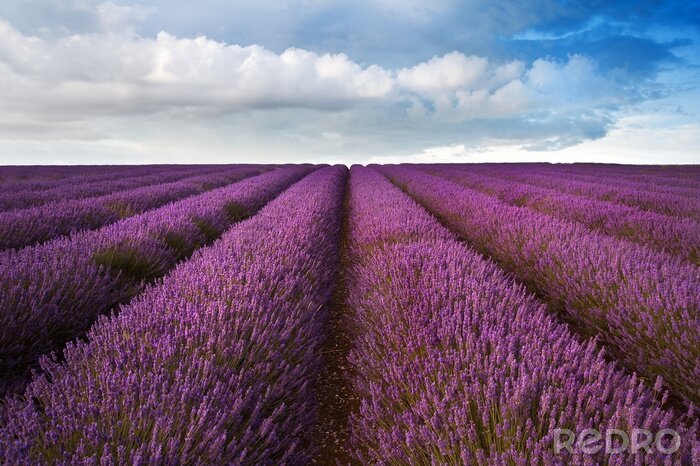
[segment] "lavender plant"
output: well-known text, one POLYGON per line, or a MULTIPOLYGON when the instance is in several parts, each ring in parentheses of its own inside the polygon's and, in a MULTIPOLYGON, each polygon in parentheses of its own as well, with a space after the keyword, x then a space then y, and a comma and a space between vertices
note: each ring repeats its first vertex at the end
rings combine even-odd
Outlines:
POLYGON ((215 244, 196 253, 195 257, 179 266, 163 282, 147 291, 115 317, 101 319, 89 332, 88 341, 68 345, 63 363, 43 361, 46 374, 33 380, 22 399, 9 400, 3 414, 5 422, 0 430, 1 458, 6 463, 109 464, 301 464, 309 458, 314 446, 305 441, 305 434, 314 420, 313 380, 317 372, 325 309, 335 281, 342 190, 347 169, 331 166, 312 173, 263 209, 258 215, 234 227, 215 244))
POLYGON ((41 355, 60 348, 66 342, 84 333, 96 318, 141 291, 146 283, 164 274, 196 249, 219 237, 230 225, 254 213, 285 188, 314 169, 310 166, 297 166, 274 171, 173 203, 152 211, 122 221, 95 231, 81 233, 69 238, 61 238, 43 245, 0 254, 0 377, 2 391, 21 389, 41 355))
POLYGON ((504 268, 548 301, 553 308, 559 310, 584 335, 598 335, 613 357, 618 358, 630 369, 640 374, 651 387, 660 376, 668 388, 685 402, 691 412, 700 402, 700 283, 699 269, 674 257, 627 242, 592 232, 579 224, 563 221, 523 208, 507 205, 490 196, 407 167, 384 167, 382 171, 467 240, 478 250, 492 257, 504 268))
POLYGON ((577 180, 565 175, 558 177, 535 172, 522 173, 516 170, 512 171, 506 170, 505 172, 509 178, 575 195, 588 197, 594 199, 622 204, 657 213, 700 220, 700 201, 697 197, 691 198, 680 195, 651 191, 644 189, 618 186, 616 181, 603 184, 577 180))
POLYGON ((140 188, 165 183, 171 183, 187 177, 218 172, 222 169, 209 166, 185 168, 177 167, 160 170, 156 172, 151 168, 147 168, 142 172, 131 173, 125 176, 120 176, 109 179, 101 179, 93 180, 89 177, 78 179, 73 178, 53 188, 36 190, 11 192, 4 193, 0 199, 0 211, 17 210, 55 202, 103 196, 116 192, 140 188))
POLYGON ((690 218, 669 216, 624 205, 572 195, 541 187, 477 174, 470 171, 450 170, 437 166, 425 167, 430 172, 467 187, 496 197, 505 203, 525 207, 564 220, 575 221, 602 233, 641 244, 676 255, 696 265, 700 265, 700 223, 690 218))
POLYGON ((219 173, 193 176, 174 182, 134 189, 93 198, 61 201, 25 209, 4 212, 0 212, 0 251, 12 248, 22 248, 83 230, 90 230, 114 223, 121 219, 127 218, 168 203, 213 189, 259 173, 259 168, 245 167, 243 168, 230 168, 219 173))
POLYGON ((362 404, 351 418, 351 452, 361 464, 431 465, 438 464, 618 464, 697 461, 700 457, 700 446, 696 441, 697 425, 687 430, 664 405, 664 395, 651 390, 604 359, 593 341, 581 341, 547 312, 544 305, 511 280, 498 267, 469 248, 379 174, 368 169, 353 166, 350 182, 349 223, 351 258, 347 300, 358 326, 358 337, 351 355, 355 386, 362 404), (651 430, 668 427, 678 429, 683 440, 683 448, 670 457, 655 452, 609 456, 601 452, 589 456, 580 451, 555 453, 552 442, 555 429, 614 428, 625 430, 643 426, 651 430))

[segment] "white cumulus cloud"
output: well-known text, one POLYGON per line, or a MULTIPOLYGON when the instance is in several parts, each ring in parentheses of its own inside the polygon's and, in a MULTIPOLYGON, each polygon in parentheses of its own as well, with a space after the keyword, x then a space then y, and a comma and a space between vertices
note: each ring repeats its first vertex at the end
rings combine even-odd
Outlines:
MULTIPOLYGON (((397 147, 419 153, 424 147, 449 147, 467 150, 488 140, 523 143, 533 147, 558 148, 603 136, 611 124, 610 111, 631 98, 629 92, 598 71, 593 60, 576 54, 561 62, 545 58, 529 63, 450 52, 401 69, 358 62, 345 53, 321 53, 294 47, 276 51, 257 45, 228 44, 205 37, 178 37, 167 32, 144 37, 128 26, 149 16, 149 8, 102 3, 91 12, 100 25, 91 32, 69 32, 33 36, 0 19, 0 139, 10 147, 60 141, 55 147, 69 147, 72 140, 83 153, 94 150, 139 147, 139 155, 171 138, 184 153, 192 153, 183 138, 186 132, 209 143, 218 139, 218 149, 235 143, 249 151, 258 145, 275 144, 274 151, 353 153, 385 153, 397 147)), ((417 1, 417 9, 426 5, 417 1)))
POLYGON ((456 51, 412 67, 399 70, 397 74, 398 83, 407 91, 422 99, 422 105, 413 98, 407 112, 413 116, 433 116, 451 121, 480 118, 495 118, 519 115, 540 111, 567 111, 619 105, 628 97, 628 93, 614 82, 597 72, 594 63, 586 56, 572 55, 563 63, 545 59, 538 59, 528 68, 523 62, 516 60, 503 63, 495 63, 483 57, 466 56, 456 51), (419 111, 425 109, 432 106, 433 112, 419 111))
MULTIPOLYGON (((6 103, 4 111, 64 112, 68 118, 95 115, 199 109, 206 114, 262 108, 295 107, 338 110, 360 101, 405 102, 410 116, 428 117, 435 116, 455 120, 502 117, 541 109, 553 109, 606 104, 614 93, 614 84, 596 72, 594 64, 586 57, 574 55, 564 64, 540 58, 529 67, 517 60, 499 63, 480 57, 453 52, 407 68, 392 70, 373 64, 362 66, 343 53, 321 54, 298 48, 290 48, 278 54, 258 45, 230 45, 203 37, 179 38, 163 32, 152 38, 141 37, 130 31, 77 34, 51 39, 23 35, 6 22, 0 20, 0 74, 5 84, 0 93, 6 103)), ((99 6, 115 18, 135 13, 112 4, 99 6)))
POLYGON ((65 111, 76 116, 98 113, 114 113, 149 112, 179 107, 188 108, 196 107, 215 112, 223 112, 259 108, 297 106, 311 108, 337 108, 359 100, 380 98, 390 93, 395 84, 389 72, 375 65, 363 68, 343 54, 317 54, 306 50, 291 48, 278 54, 257 45, 244 46, 224 44, 204 37, 180 39, 161 31, 155 38, 143 38, 130 33, 108 33, 73 35, 54 40, 22 35, 7 22, 0 21, 0 76, 9 85, 0 90, 0 95, 16 110, 65 111), (21 92, 8 92, 9 87, 23 88, 21 92))

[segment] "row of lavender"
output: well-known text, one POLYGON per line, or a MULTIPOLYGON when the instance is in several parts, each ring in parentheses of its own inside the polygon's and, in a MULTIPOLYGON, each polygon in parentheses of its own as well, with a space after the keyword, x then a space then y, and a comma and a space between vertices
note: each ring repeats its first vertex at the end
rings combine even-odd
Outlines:
POLYGON ((21 389, 27 379, 28 371, 36 365, 39 356, 62 347, 66 342, 82 334, 99 315, 109 312, 114 306, 137 294, 146 283, 164 274, 196 249, 216 239, 233 223, 254 213, 282 190, 312 170, 313 166, 298 166, 280 169, 173 203, 152 211, 129 218, 98 230, 80 233, 67 238, 60 238, 46 244, 0 254, 0 369, 1 391, 21 389))
POLYGON ((66 188, 71 185, 91 184, 148 175, 152 175, 176 170, 189 171, 194 169, 205 170, 217 168, 231 168, 231 166, 209 165, 145 165, 143 166, 115 166, 41 167, 26 167, 26 177, 21 179, 6 175, 2 175, 9 167, 0 167, 0 194, 19 193, 30 194, 52 189, 66 188))
MULTIPOLYGON (((347 303, 360 330, 350 357, 354 371, 354 386, 362 401, 360 406, 351 416, 352 453, 361 464, 524 464, 599 463, 625 464, 636 459, 647 464, 666 461, 700 461, 700 445, 695 440, 697 425, 687 431, 664 405, 663 397, 606 361, 593 341, 581 342, 563 325, 555 321, 544 306, 504 274, 499 268, 463 244, 426 212, 375 171, 353 167, 350 186, 349 219, 350 261, 347 303), (667 428, 677 429, 686 444, 672 458, 657 452, 615 455, 586 455, 581 449, 557 453, 552 449, 557 428, 580 432, 585 428, 630 430, 639 426, 652 431, 667 428)), ((456 194, 426 182, 420 185, 441 196, 442 203, 450 203, 456 194)), ((410 192, 419 179, 404 169, 389 172, 401 180, 407 179, 410 192)))
POLYGON ((95 229, 163 205, 170 202, 207 191, 262 172, 268 168, 252 166, 234 166, 211 173, 199 174, 187 177, 177 181, 123 191, 92 198, 53 202, 45 205, 0 213, 0 251, 8 249, 25 247, 83 230, 95 229))
POLYGON ((601 185, 612 185, 630 189, 656 192, 666 194, 673 196, 679 196, 689 198, 697 198, 700 193, 700 183, 690 180, 676 179, 657 176, 646 176, 648 177, 618 175, 614 173, 600 173, 594 170, 587 171, 564 169, 558 169, 543 172, 543 174, 549 174, 558 178, 570 179, 585 182, 595 183, 601 185))
POLYGON ((131 173, 143 173, 149 169, 153 173, 163 169, 164 165, 134 166, 100 166, 90 165, 88 166, 8 166, 0 167, 0 193, 5 187, 13 189, 43 189, 47 187, 53 187, 55 183, 61 183, 70 179, 83 179, 101 177, 105 179, 115 176, 121 176, 131 173))
POLYGON ((584 181, 575 177, 576 170, 572 169, 575 174, 557 173, 550 170, 532 170, 516 165, 511 166, 505 165, 473 165, 468 168, 475 173, 490 175, 527 183, 547 188, 555 189, 566 193, 625 205, 666 215, 691 218, 700 221, 700 197, 697 193, 692 197, 664 192, 658 192, 653 190, 654 183, 646 183, 641 187, 635 187, 625 186, 617 176, 611 176, 606 179, 602 179, 600 174, 595 175, 595 171, 591 169, 597 181, 592 181, 591 177, 584 181))
POLYGON ((649 171, 639 166, 630 167, 624 166, 615 166, 609 167, 598 165, 579 166, 575 165, 554 165, 552 170, 543 170, 549 172, 577 175, 599 182, 614 182, 621 183, 629 187, 636 187, 644 189, 654 188, 667 189, 680 193, 687 189, 695 190, 700 189, 700 175, 695 167, 665 167, 667 170, 655 170, 649 171))
POLYGON ((467 187, 496 197, 507 204, 522 206, 558 218, 580 223, 594 230, 623 239, 649 246, 654 249, 671 253, 700 266, 700 222, 689 218, 674 217, 616 203, 587 198, 529 184, 476 173, 468 167, 446 167, 435 165, 420 167, 427 171, 467 187))
POLYGON ((122 308, 118 316, 100 319, 91 329, 87 341, 68 345, 64 362, 43 361, 45 374, 33 380, 23 399, 13 398, 4 404, 0 432, 0 459, 7 464, 304 464, 314 451, 306 436, 314 417, 313 387, 319 364, 326 305, 336 283, 337 257, 343 190, 347 168, 331 167, 315 171, 281 195, 254 217, 235 226, 215 244, 198 252, 192 259, 177 267, 163 282, 145 291, 131 304, 122 308))
POLYGON ((620 183, 643 183, 642 189, 647 189, 649 185, 661 187, 700 188, 700 171, 697 165, 691 166, 657 166, 589 164, 555 164, 533 163, 503 164, 487 163, 477 165, 469 164, 469 166, 477 168, 481 167, 493 170, 506 171, 512 168, 545 174, 570 174, 578 176, 585 176, 602 182, 602 178, 620 183))
POLYGON ((155 171, 149 167, 145 168, 143 173, 133 172, 120 176, 112 176, 107 179, 87 177, 80 179, 70 179, 51 188, 38 190, 25 190, 17 189, 11 192, 4 192, 0 198, 0 211, 16 210, 40 205, 52 202, 102 196, 115 192, 139 188, 161 183, 167 183, 177 181, 183 178, 217 172, 221 170, 210 167, 191 167, 187 168, 175 167, 155 171))
POLYGON ((654 385, 658 377, 663 377, 663 384, 691 409, 700 404, 700 273, 697 267, 670 255, 592 231, 578 223, 561 220, 524 208, 508 205, 488 195, 411 168, 403 167, 382 167, 383 172, 478 250, 496 260, 499 265, 547 301, 551 308, 561 313, 584 335, 598 336, 613 356, 654 385))

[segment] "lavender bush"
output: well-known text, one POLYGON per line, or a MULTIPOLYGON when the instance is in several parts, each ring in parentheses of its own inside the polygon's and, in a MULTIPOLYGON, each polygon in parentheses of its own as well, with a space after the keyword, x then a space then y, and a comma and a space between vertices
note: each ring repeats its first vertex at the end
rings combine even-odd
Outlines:
POLYGON ((201 250, 158 285, 147 290, 116 317, 100 319, 88 335, 89 341, 68 345, 63 364, 44 360, 45 375, 34 380, 22 399, 9 400, 3 414, 5 422, 0 430, 1 458, 6 463, 107 464, 304 464, 313 448, 303 438, 315 417, 311 388, 317 370, 325 304, 333 291, 343 187, 347 169, 333 166, 312 173, 250 219, 237 225, 211 247, 201 250))
POLYGON ((502 172, 510 179, 553 189, 567 193, 599 200, 613 202, 667 215, 692 218, 700 221, 700 200, 697 196, 693 198, 665 193, 652 192, 647 189, 638 189, 622 186, 617 186, 617 182, 610 181, 604 184, 575 180, 568 176, 559 177, 538 173, 504 170, 498 169, 497 172, 502 172))
POLYGON ((159 209, 124 220, 96 231, 86 232, 38 246, 4 253, 0 258, 0 391, 21 388, 26 381, 29 371, 37 362, 40 355, 59 348, 66 342, 86 331, 95 318, 139 292, 147 282, 164 274, 196 249, 219 237, 231 224, 254 213, 282 190, 311 171, 312 166, 297 166, 274 171, 167 205, 159 209))
POLYGON ((697 198, 700 193, 700 181, 687 178, 687 174, 681 173, 676 173, 676 177, 662 174, 642 174, 636 169, 631 174, 629 169, 602 169, 598 166, 583 167, 573 166, 562 166, 556 165, 553 169, 546 172, 561 178, 572 177, 577 180, 600 184, 622 186, 626 188, 656 191, 673 195, 678 195, 697 198))
POLYGON ((528 209, 507 205, 490 196, 406 167, 384 167, 383 171, 418 201, 440 217, 478 250, 492 257, 504 268, 547 300, 553 308, 559 310, 585 335, 598 335, 613 355, 654 385, 658 377, 692 409, 700 403, 700 269, 671 256, 630 243, 595 233, 576 223, 561 221, 528 209))
POLYGON ((587 427, 630 429, 638 425, 653 430, 666 427, 677 428, 685 444, 673 457, 640 453, 636 460, 647 463, 700 460, 700 446, 695 440, 697 425, 687 430, 670 411, 663 408, 664 395, 652 391, 605 360, 592 341, 580 341, 547 313, 545 306, 511 281, 499 268, 458 241, 433 218, 376 172, 353 166, 350 183, 349 222, 351 259, 347 300, 360 330, 350 357, 354 371, 354 385, 363 402, 351 419, 351 451, 361 464, 433 465, 438 464, 631 464, 635 457, 554 453, 552 433, 559 427, 579 431, 587 427))
POLYGON ((20 248, 49 240, 83 230, 95 229, 160 206, 170 202, 222 186, 259 173, 261 169, 250 167, 236 167, 223 170, 219 173, 192 176, 178 181, 119 192, 100 197, 56 202, 26 209, 4 212, 0 212, 0 250, 12 248, 20 248))
MULTIPOLYGON (((532 173, 551 174, 555 173, 589 177, 605 183, 614 183, 615 181, 643 183, 645 190, 649 185, 658 186, 665 186, 696 189, 700 187, 700 171, 697 165, 669 165, 665 166, 641 165, 626 165, 591 163, 560 164, 536 163, 503 164, 493 163, 485 163, 483 164, 469 164, 469 166, 478 169, 482 168, 493 173, 513 171, 527 171, 532 173)), ((457 167, 463 164, 450 164, 457 167)))
POLYGON ((164 183, 171 183, 187 177, 212 173, 221 172, 220 168, 207 166, 192 168, 167 168, 154 173, 152 169, 145 169, 143 173, 131 173, 124 176, 107 179, 99 179, 94 180, 89 177, 78 179, 73 178, 55 187, 47 189, 3 193, 0 199, 0 211, 16 210, 36 206, 53 202, 102 196, 116 192, 139 188, 164 183))
POLYGON ((139 173, 144 174, 159 172, 167 166, 161 165, 137 166, 10 166, 0 167, 0 193, 41 190, 55 188, 68 183, 82 181, 103 181, 139 173))
POLYGON ((449 180, 470 188, 495 196, 505 203, 525 207, 560 219, 575 221, 600 232, 638 243, 679 256, 695 264, 700 266, 700 223, 692 219, 669 216, 628 206, 576 196, 537 186, 477 174, 468 169, 462 170, 447 169, 437 166, 427 166, 427 170, 449 180))

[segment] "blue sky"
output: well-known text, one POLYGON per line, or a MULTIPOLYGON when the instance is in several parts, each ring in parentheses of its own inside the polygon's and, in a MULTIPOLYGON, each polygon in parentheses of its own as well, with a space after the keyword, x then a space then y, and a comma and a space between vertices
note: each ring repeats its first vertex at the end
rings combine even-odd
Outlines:
POLYGON ((0 4, 0 164, 53 163, 342 162, 453 161, 587 161, 629 163, 700 163, 700 2, 590 1, 474 1, 422 0, 333 1, 307 0, 106 2, 86 0, 6 0, 0 4))

